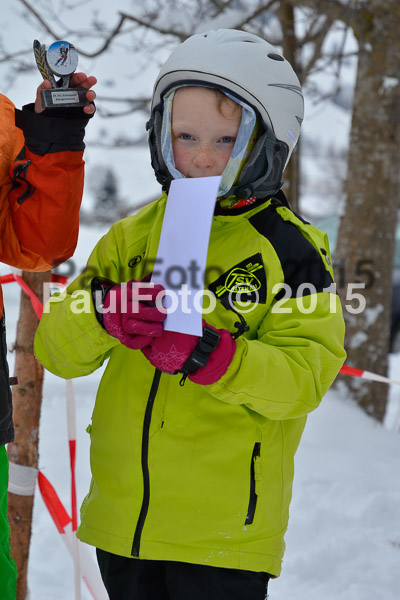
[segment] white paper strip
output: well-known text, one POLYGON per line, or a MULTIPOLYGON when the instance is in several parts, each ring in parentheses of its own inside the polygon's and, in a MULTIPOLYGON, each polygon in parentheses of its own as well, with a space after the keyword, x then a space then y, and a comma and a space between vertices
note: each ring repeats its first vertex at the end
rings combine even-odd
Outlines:
POLYGON ((164 302, 169 311, 163 327, 167 330, 196 335, 202 335, 202 302, 206 264, 211 226, 221 176, 173 180, 170 187, 153 275, 152 283, 163 285, 168 292, 164 302))

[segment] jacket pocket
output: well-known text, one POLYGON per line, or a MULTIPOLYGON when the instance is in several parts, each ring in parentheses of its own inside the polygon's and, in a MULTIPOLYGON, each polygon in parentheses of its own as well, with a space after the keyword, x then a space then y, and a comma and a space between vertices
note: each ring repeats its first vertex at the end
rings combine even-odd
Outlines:
POLYGON ((256 481, 261 478, 259 466, 260 466, 260 453, 261 443, 257 441, 254 446, 251 459, 250 474, 250 490, 249 501, 245 525, 249 525, 253 523, 254 518, 257 504, 256 481))

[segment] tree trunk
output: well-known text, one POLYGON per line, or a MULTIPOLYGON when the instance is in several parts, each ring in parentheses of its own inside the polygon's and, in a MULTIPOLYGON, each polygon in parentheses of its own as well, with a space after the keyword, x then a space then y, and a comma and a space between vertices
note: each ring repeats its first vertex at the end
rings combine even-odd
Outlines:
MULTIPOLYGON (((399 113, 400 87, 398 78, 400 73, 400 49, 398 34, 400 29, 398 0, 370 0, 359 8, 353 28, 359 43, 360 48, 350 141, 347 179, 345 188, 347 200, 345 214, 340 226, 335 259, 341 270, 338 277, 339 289, 344 303, 356 309, 356 315, 345 308, 347 360, 348 364, 383 375, 387 374, 392 287, 392 272, 399 193, 398 151, 400 138, 399 113), (350 302, 351 292, 363 294, 367 304, 363 311, 357 299, 350 302), (353 283, 365 283, 365 290, 355 290, 353 283)), ((382 421, 384 416, 387 399, 387 385, 344 378, 344 382, 354 397, 367 413, 382 421)))
MULTIPOLYGON (((8 444, 8 454, 10 462, 34 468, 38 468, 38 440, 40 413, 42 397, 43 367, 38 363, 33 354, 33 342, 39 320, 33 310, 29 297, 22 291, 16 342, 14 347, 16 354, 14 375, 18 377, 18 385, 13 388, 13 401, 15 436, 15 442, 8 444)), ((27 574, 33 505, 33 496, 26 496, 10 493, 8 499, 8 514, 11 530, 11 553, 17 566, 17 600, 24 600, 27 596, 27 574)), ((23 279, 34 292, 41 301, 43 297, 42 290, 44 281, 50 281, 50 272, 46 273, 23 273, 23 279)))
MULTIPOLYGON (((286 59, 290 62, 300 81, 301 81, 300 65, 297 59, 297 40, 295 30, 295 26, 294 9, 292 5, 284 0, 281 0, 279 13, 281 19, 283 46, 283 53, 286 59)), ((295 212, 299 212, 300 175, 300 140, 299 140, 285 171, 285 193, 291 207, 295 212)))

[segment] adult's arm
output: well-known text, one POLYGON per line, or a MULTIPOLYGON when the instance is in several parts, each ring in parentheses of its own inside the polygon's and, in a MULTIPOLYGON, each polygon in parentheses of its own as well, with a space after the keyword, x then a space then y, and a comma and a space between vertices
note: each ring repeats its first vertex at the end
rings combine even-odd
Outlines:
POLYGON ((14 105, 2 95, 0 101, 1 148, 0 191, 0 260, 18 268, 37 271, 50 269, 70 257, 75 250, 79 226, 79 210, 82 198, 84 170, 83 156, 85 127, 89 117, 79 109, 53 110, 38 114, 34 112, 34 105, 27 105, 21 111, 16 110, 14 123, 14 105))

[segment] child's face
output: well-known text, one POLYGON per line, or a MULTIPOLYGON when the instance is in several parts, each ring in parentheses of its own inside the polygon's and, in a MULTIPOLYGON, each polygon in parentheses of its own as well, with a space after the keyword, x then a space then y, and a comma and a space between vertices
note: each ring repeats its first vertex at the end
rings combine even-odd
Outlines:
POLYGON ((221 175, 227 165, 235 143, 241 120, 241 111, 240 106, 228 97, 219 100, 216 92, 208 88, 198 87, 182 87, 175 92, 172 113, 172 138, 175 166, 185 177, 200 177, 221 175))

